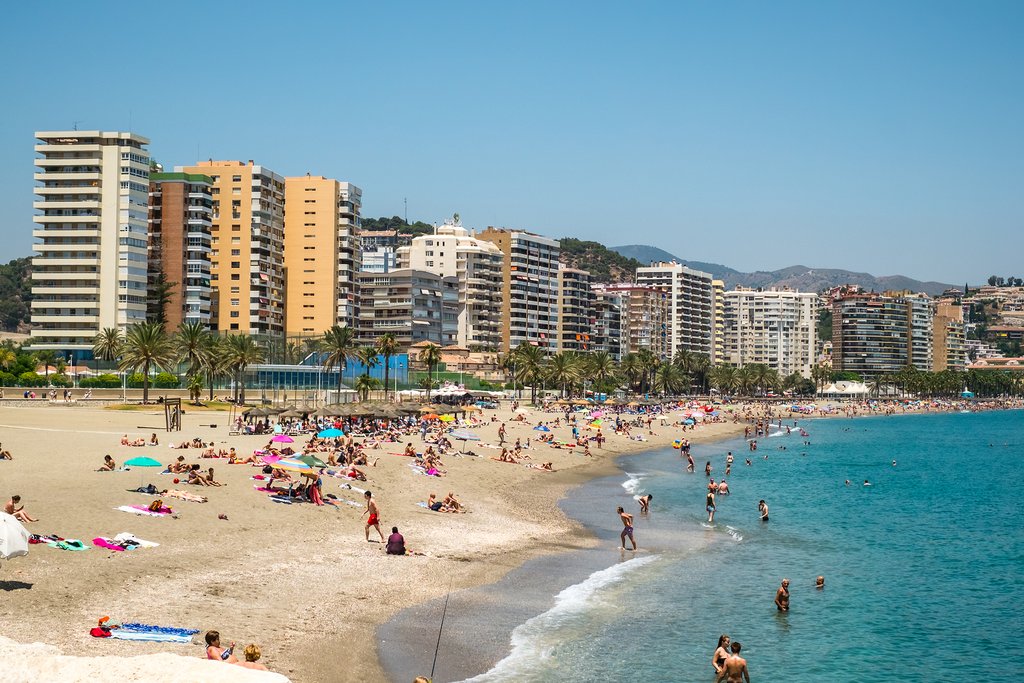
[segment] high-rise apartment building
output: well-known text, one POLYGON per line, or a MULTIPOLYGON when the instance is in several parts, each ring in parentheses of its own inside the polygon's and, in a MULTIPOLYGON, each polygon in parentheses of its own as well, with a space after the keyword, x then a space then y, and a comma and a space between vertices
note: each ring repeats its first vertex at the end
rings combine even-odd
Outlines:
POLYGON ((457 282, 455 277, 444 277, 427 271, 406 268, 384 273, 361 272, 356 275, 359 302, 356 332, 358 344, 372 346, 382 334, 393 334, 403 352, 408 352, 410 346, 420 342, 430 342, 444 347, 454 343, 456 335, 457 282))
POLYGON ((618 299, 620 327, 619 357, 645 349, 651 352, 660 360, 669 360, 672 356, 670 343, 671 310, 669 293, 661 289, 630 283, 614 283, 593 285, 599 302, 602 298, 618 299))
POLYGON ((713 305, 712 352, 710 360, 714 366, 725 361, 725 285, 724 280, 712 279, 713 305))
POLYGON ((212 182, 211 325, 212 330, 227 333, 281 337, 284 332, 284 178, 262 166, 249 162, 208 160, 192 166, 174 168, 176 172, 207 175, 212 182))
POLYGON ((304 337, 318 336, 335 324, 355 327, 357 313, 357 293, 355 287, 355 276, 358 269, 359 251, 355 231, 358 225, 362 191, 350 183, 308 174, 285 179, 284 256, 285 280, 285 332, 287 336, 304 337))
POLYGON ((431 272, 445 278, 453 278, 457 285, 457 325, 456 344, 470 350, 498 350, 502 344, 501 321, 504 255, 493 242, 477 238, 460 225, 450 222, 435 229, 434 234, 417 236, 407 245, 398 248, 398 267, 431 272))
POLYGON ((591 339, 592 343, 592 350, 606 352, 616 361, 621 360, 623 353, 623 315, 625 307, 628 303, 628 298, 617 292, 608 290, 602 285, 594 284, 592 288, 594 297, 592 331, 591 339))
POLYGON ((815 361, 818 298, 817 294, 775 289, 766 291, 738 288, 724 293, 723 334, 724 361, 736 367, 754 364, 762 364, 774 369, 783 377, 796 372, 808 379, 815 361))
POLYGON ((558 351, 590 351, 594 349, 594 314, 595 296, 592 286, 592 275, 587 271, 563 266, 558 269, 558 306, 557 347, 558 351))
POLYGON ((942 299, 937 301, 933 325, 933 354, 932 371, 939 372, 946 370, 962 371, 966 368, 967 356, 965 333, 965 328, 962 305, 953 299, 942 299))
POLYGON ((669 296, 670 308, 669 341, 670 352, 673 356, 680 351, 685 350, 705 355, 710 359, 713 351, 714 300, 713 279, 710 274, 694 270, 676 262, 663 262, 636 269, 637 284, 664 290, 669 296))
POLYGON ((931 299, 923 294, 886 293, 882 294, 852 294, 838 297, 833 300, 833 320, 832 359, 834 371, 856 372, 865 378, 897 373, 909 364, 924 372, 930 370, 933 338, 933 308, 931 299))
POLYGON ((172 331, 183 323, 198 323, 209 327, 211 314, 212 180, 206 175, 181 173, 151 173, 149 184, 149 212, 148 261, 151 319, 157 319, 162 312, 166 330, 172 331), (160 295, 161 288, 166 290, 166 299, 160 295))
POLYGON ((146 320, 147 280, 148 200, 150 164, 147 138, 128 132, 80 131, 37 131, 34 216, 34 244, 31 348, 64 351, 81 358, 90 354, 95 336, 104 328, 123 329, 146 320))
POLYGON ((559 241, 522 231, 490 227, 478 236, 497 245, 503 255, 503 277, 501 315, 502 351, 506 353, 524 343, 535 345, 549 353, 557 351, 558 317, 558 273, 560 249, 559 241))

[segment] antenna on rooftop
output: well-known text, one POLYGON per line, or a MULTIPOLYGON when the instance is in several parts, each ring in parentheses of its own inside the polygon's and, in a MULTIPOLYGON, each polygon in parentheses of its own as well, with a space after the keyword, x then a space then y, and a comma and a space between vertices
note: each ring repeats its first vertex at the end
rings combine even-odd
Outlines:
POLYGON ((408 226, 407 199, 408 198, 403 198, 404 210, 404 221, 408 226))
POLYGON ((78 124, 82 122, 81 120, 75 120, 77 121, 73 121, 73 130, 77 131, 78 129, 78 124))

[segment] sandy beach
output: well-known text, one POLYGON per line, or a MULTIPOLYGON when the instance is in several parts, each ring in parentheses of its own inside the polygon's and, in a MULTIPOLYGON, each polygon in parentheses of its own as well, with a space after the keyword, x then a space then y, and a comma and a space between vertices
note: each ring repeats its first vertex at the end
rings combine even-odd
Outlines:
MULTIPOLYGON (((553 462, 553 473, 489 459, 500 452, 483 446, 498 443, 498 422, 487 422, 475 430, 482 439, 470 447, 483 457, 445 457, 446 478, 415 475, 395 443, 370 452, 377 466, 366 468, 369 481, 350 484, 373 491, 381 508, 382 530, 398 525, 409 547, 426 555, 399 557, 385 555, 381 544, 364 541, 361 493, 344 489, 345 480, 325 478, 324 493, 338 496, 337 506, 279 505, 253 488, 258 468, 199 458, 200 449, 172 450, 168 444, 194 437, 246 454, 266 444, 266 436, 228 436, 227 413, 188 411, 182 432, 170 434, 157 429, 164 417, 154 409, 127 411, 59 404, 3 407, 0 411, 0 441, 15 459, 0 462, 4 501, 17 492, 29 513, 41 521, 27 525, 31 532, 84 540, 128 532, 161 546, 124 553, 95 548, 76 553, 34 544, 28 556, 0 564, 5 599, 0 610, 0 634, 20 643, 45 642, 72 656, 133 656, 159 652, 202 658, 201 632, 218 629, 226 641, 260 644, 266 666, 296 682, 327 680, 384 680, 376 655, 375 629, 399 610, 445 594, 451 578, 453 590, 491 582, 538 554, 585 546, 591 539, 559 510, 557 502, 571 485, 610 472, 615 455, 668 445, 680 432, 658 425, 647 442, 605 432, 609 441, 591 457, 544 446, 532 448, 533 462, 553 462), (156 468, 116 472, 95 472, 108 452, 120 464, 131 457, 148 456, 166 464, 182 454, 191 462, 214 467, 223 488, 172 485, 172 477, 156 468), (101 618, 200 629, 195 646, 92 638, 88 631, 101 618), (142 483, 189 490, 209 497, 207 504, 168 499, 178 518, 138 516, 114 509, 120 506, 149 504, 151 497, 130 491, 142 483), (433 492, 442 496, 453 490, 471 511, 466 514, 437 514, 416 505, 433 492), (147 437, 156 431, 161 445, 143 448, 119 446, 121 434, 147 437)), ((520 423, 504 408, 484 414, 507 420, 507 440, 535 438, 534 424, 558 415, 531 410, 520 423)), ((691 440, 712 440, 742 431, 742 425, 717 422, 686 433, 691 440)), ((554 429, 556 438, 569 439, 569 428, 554 429)))
MULTIPOLYGON (((21 495, 26 511, 41 521, 27 525, 31 532, 84 540, 126 532, 161 545, 122 553, 94 547, 79 553, 33 544, 29 556, 0 563, 0 635, 19 643, 45 643, 72 657, 133 656, 166 653, 195 659, 203 657, 202 632, 220 630, 224 642, 258 643, 268 668, 297 682, 386 680, 378 661, 376 629, 401 610, 464 588, 492 583, 533 557, 592 546, 593 536, 563 513, 557 504, 570 487, 613 471, 616 456, 663 447, 682 435, 698 444, 744 433, 745 421, 708 423, 686 432, 655 422, 652 436, 638 442, 605 429, 606 443, 589 458, 580 452, 533 445, 531 463, 552 462, 555 473, 497 461, 498 424, 507 423, 507 442, 537 438, 534 424, 553 421, 560 413, 532 409, 518 422, 508 407, 484 413, 485 423, 474 429, 482 440, 469 446, 482 457, 444 457, 447 477, 435 478, 413 473, 399 443, 368 451, 376 466, 366 468, 368 483, 324 477, 324 496, 336 496, 336 505, 278 504, 254 488, 259 468, 200 458, 200 449, 170 450, 169 443, 195 438, 247 454, 267 443, 267 436, 229 436, 227 413, 190 410, 184 417, 184 430, 170 434, 157 429, 164 415, 154 409, 119 410, 92 406, 25 404, 0 407, 0 441, 15 460, 0 460, 1 496, 21 495), (223 488, 177 485, 157 468, 115 472, 95 472, 108 452, 120 464, 132 457, 149 456, 165 464, 180 456, 215 470, 223 488), (103 615, 117 621, 200 629, 192 645, 91 638, 89 631, 103 615), (423 556, 386 556, 382 544, 364 540, 362 493, 344 485, 372 490, 380 507, 382 531, 398 525, 409 547, 423 556), (137 516, 115 509, 120 506, 149 504, 151 497, 132 491, 142 483, 188 490, 209 497, 205 504, 165 498, 176 517, 137 516), (470 510, 467 514, 435 513, 416 505, 432 493, 442 496, 453 490, 470 510), (155 431, 161 443, 155 447, 119 446, 121 436, 147 437, 155 431)), ((569 427, 554 428, 555 439, 570 440, 569 427)), ((170 680, 159 673, 130 680, 170 680)), ((407 438, 419 447, 419 435, 407 438)))

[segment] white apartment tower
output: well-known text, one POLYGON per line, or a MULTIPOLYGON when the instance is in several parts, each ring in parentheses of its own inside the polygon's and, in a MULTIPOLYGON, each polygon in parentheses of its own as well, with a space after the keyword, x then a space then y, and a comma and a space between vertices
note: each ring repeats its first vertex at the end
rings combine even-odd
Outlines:
POLYGON ((713 354, 714 298, 713 280, 710 274, 692 269, 675 262, 660 262, 647 267, 638 268, 636 272, 636 284, 660 289, 669 295, 669 353, 673 356, 680 351, 685 350, 704 355, 711 359, 713 354))
POLYGON ((815 293, 798 292, 786 289, 761 291, 743 288, 724 293, 724 361, 736 367, 754 364, 762 364, 774 369, 783 377, 795 373, 809 379, 815 360, 816 331, 819 301, 815 293))
POLYGON ((457 345, 472 350, 496 350, 501 346, 502 274, 504 256, 499 248, 491 242, 477 238, 460 224, 450 221, 435 229, 435 234, 415 237, 409 245, 399 247, 397 251, 398 268, 425 271, 444 277, 456 277, 458 285, 457 345))
POLYGON ((80 358, 91 351, 94 338, 103 328, 125 329, 146 319, 147 278, 148 202, 150 166, 147 138, 127 132, 79 131, 36 131, 34 231, 36 255, 33 259, 32 348, 69 352, 80 358))

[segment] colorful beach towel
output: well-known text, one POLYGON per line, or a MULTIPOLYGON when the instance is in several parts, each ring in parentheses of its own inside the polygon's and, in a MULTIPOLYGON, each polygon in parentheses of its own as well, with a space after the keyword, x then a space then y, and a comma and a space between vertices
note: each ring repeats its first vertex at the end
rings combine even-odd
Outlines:
POLYGON ((159 517, 168 517, 171 511, 167 508, 162 508, 168 511, 166 512, 154 512, 150 511, 144 506, 120 506, 113 509, 135 514, 159 517))
POLYGON ((110 637, 114 639, 150 642, 169 642, 187 644, 192 643, 192 636, 199 631, 195 629, 186 629, 171 627, 165 627, 133 623, 127 623, 118 628, 110 630, 110 637))
POLYGON ((63 540, 47 543, 48 547, 71 551, 82 551, 87 550, 90 548, 80 540, 76 539, 63 539, 63 540))

